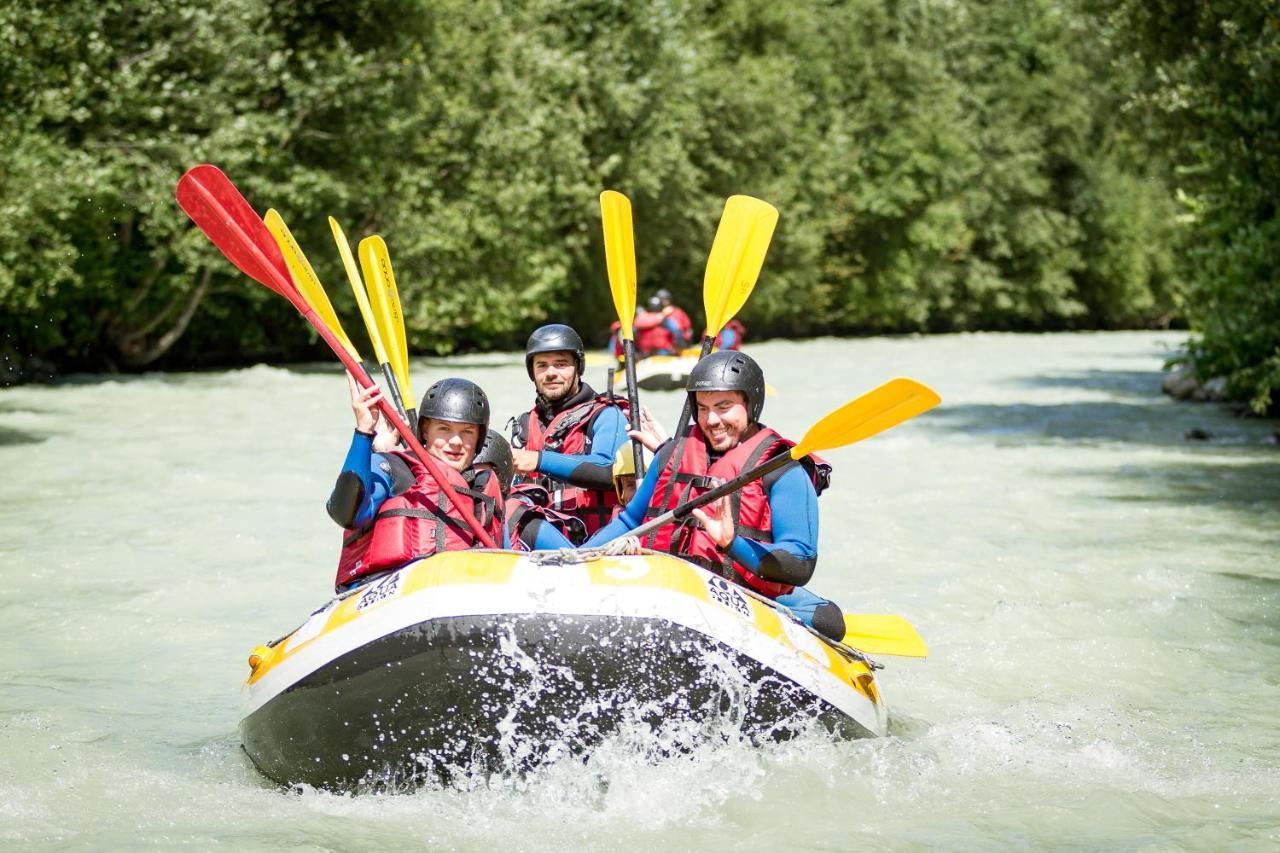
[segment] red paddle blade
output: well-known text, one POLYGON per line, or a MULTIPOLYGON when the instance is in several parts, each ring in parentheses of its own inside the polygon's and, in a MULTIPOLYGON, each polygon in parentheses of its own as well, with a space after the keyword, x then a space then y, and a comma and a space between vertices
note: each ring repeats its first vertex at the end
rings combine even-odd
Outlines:
POLYGON ((220 169, 210 163, 192 167, 178 182, 176 193, 178 203, 195 223, 236 267, 252 278, 292 300, 296 290, 278 246, 261 219, 243 196, 220 169))

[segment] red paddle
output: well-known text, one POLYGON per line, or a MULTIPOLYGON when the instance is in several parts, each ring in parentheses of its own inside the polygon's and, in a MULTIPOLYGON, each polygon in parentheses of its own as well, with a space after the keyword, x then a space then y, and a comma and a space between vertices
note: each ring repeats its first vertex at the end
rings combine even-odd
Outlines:
MULTIPOLYGON (((247 275, 288 299, 328 344, 362 388, 372 387, 374 382, 362 365, 343 346, 316 314, 294 285, 278 246, 263 222, 243 196, 219 168, 203 163, 191 169, 179 180, 176 193, 178 203, 196 224, 235 266, 247 275)), ((378 407, 426 467, 482 544, 489 549, 498 547, 477 520, 469 503, 460 501, 439 461, 427 451, 387 399, 380 398, 378 407)))

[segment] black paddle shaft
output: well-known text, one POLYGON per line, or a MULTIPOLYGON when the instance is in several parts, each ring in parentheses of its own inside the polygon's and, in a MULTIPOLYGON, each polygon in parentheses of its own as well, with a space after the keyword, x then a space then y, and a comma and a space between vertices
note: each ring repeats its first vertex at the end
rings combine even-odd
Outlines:
MULTIPOLYGON (((633 339, 625 339, 623 343, 624 353, 624 367, 627 379, 630 425, 631 430, 640 431, 640 415, 638 391, 635 367, 635 348, 633 339)), ((638 483, 645 473, 642 446, 638 440, 632 439, 632 447, 636 477, 638 483)))
MULTIPOLYGON (((677 459, 681 456, 686 431, 692 418, 693 405, 691 395, 686 395, 677 428, 674 434, 676 443, 673 457, 677 459)), ((709 355, 714 346, 714 336, 705 335, 702 342, 699 361, 709 355)), ((676 481, 673 477, 668 484, 666 492, 661 499, 664 506, 670 499, 672 492, 676 487, 676 481)))
POLYGON ((793 460, 790 453, 783 453, 723 484, 660 515, 624 534, 624 536, 644 536, 669 523, 678 522, 688 517, 693 511, 719 499, 784 466, 793 460))

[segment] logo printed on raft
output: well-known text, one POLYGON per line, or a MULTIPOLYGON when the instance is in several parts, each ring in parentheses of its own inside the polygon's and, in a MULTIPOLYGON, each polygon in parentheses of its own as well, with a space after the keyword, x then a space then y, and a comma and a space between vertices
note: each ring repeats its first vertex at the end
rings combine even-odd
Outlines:
POLYGON ((361 594, 355 606, 356 611, 361 611, 398 595, 401 591, 401 572, 397 572, 377 582, 361 594))
POLYGON ((750 607, 744 595, 731 584, 723 578, 709 578, 707 582, 708 592, 712 600, 746 618, 751 619, 750 607))

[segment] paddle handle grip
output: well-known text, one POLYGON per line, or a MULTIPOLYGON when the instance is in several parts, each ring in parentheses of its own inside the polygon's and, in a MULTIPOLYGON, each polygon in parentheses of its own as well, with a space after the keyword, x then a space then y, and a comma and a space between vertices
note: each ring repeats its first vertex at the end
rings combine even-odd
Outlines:
MULTIPOLYGON (((626 374, 628 394, 630 429, 634 431, 640 431, 640 409, 635 364, 635 344, 633 338, 628 337, 623 339, 624 359, 624 369, 626 374)), ((643 477, 645 472, 642 445, 638 440, 632 438, 631 442, 637 482, 643 477)))
POLYGON ((784 466, 792 460, 791 454, 784 453, 695 498, 680 505, 623 534, 623 536, 643 537, 665 525, 683 520, 689 516, 693 511, 715 501, 784 466))

